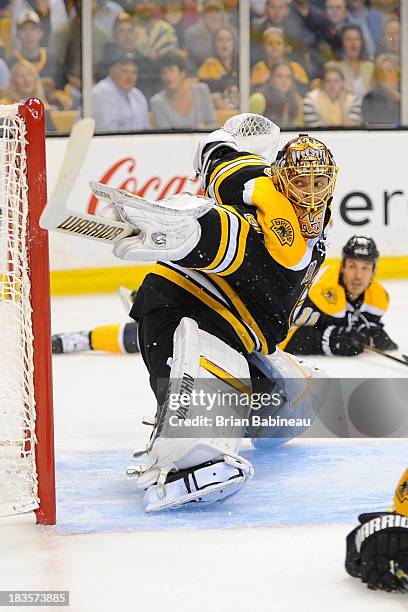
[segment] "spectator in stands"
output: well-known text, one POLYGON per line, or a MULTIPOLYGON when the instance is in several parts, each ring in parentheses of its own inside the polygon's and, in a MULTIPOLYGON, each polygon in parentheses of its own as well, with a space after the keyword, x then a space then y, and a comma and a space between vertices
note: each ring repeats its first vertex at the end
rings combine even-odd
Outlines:
POLYGON ((264 52, 264 47, 263 32, 272 27, 281 29, 285 32, 285 28, 286 20, 289 14, 289 4, 288 0, 267 0, 264 7, 264 14, 263 18, 259 18, 252 21, 251 32, 251 62, 255 63, 262 60, 264 52))
POLYGON ((173 26, 177 36, 179 47, 184 49, 185 43, 185 33, 187 29, 195 24, 200 20, 200 16, 198 7, 197 0, 167 0, 166 4, 162 6, 163 16, 164 19, 173 26))
POLYGON ((134 0, 134 9, 135 21, 138 43, 143 49, 153 60, 157 60, 161 54, 178 48, 178 41, 176 33, 172 25, 158 17, 159 6, 158 5, 158 0, 134 0))
POLYGON ((111 63, 112 56, 116 53, 120 52, 124 53, 131 52, 136 56, 139 71, 138 82, 138 87, 143 93, 148 98, 158 92, 161 87, 161 82, 156 63, 148 54, 144 53, 142 47, 138 44, 136 28, 130 14, 122 12, 116 20, 113 27, 113 40, 106 43, 104 47, 102 59, 96 74, 96 80, 99 80, 107 76, 111 63))
POLYGON ((50 106, 46 98, 40 77, 34 65, 26 60, 15 63, 11 69, 9 87, 5 98, 0 100, 0 104, 12 104, 17 103, 28 98, 33 97, 40 99, 43 103, 46 111, 46 126, 47 130, 55 130, 55 126, 50 115, 50 106))
POLYGON ((391 53, 395 55, 400 56, 401 43, 400 28, 400 20, 394 17, 390 17, 384 21, 380 47, 382 53, 391 53))
POLYGON ((350 13, 349 13, 346 0, 326 0, 325 9, 326 24, 323 29, 323 39, 319 45, 319 51, 324 60, 327 61, 339 59, 342 46, 342 31, 350 22, 350 13))
POLYGON ((212 43, 213 35, 222 27, 227 25, 227 18, 222 1, 215 0, 204 0, 202 7, 202 17, 199 22, 187 29, 185 36, 185 46, 192 69, 195 72, 205 59, 212 55, 212 43))
POLYGON ((371 0, 349 0, 349 9, 354 22, 360 26, 366 45, 366 50, 369 57, 373 59, 375 55, 380 43, 381 34, 384 18, 380 11, 371 7, 371 0))
POLYGON ((186 62, 182 53, 173 51, 161 56, 159 60, 160 71, 165 88, 160 92, 151 98, 150 102, 156 126, 160 128, 168 129, 172 128, 179 129, 204 129, 213 130, 218 126, 210 91, 206 83, 191 83, 186 77, 186 62))
POLYGON ((41 46, 44 34, 41 21, 37 13, 31 10, 20 13, 16 20, 17 36, 19 44, 19 50, 15 50, 8 60, 10 67, 17 61, 26 60, 34 64, 47 94, 54 89, 54 78, 57 66, 56 60, 46 48, 41 46))
POLYGON ((250 0, 251 22, 255 24, 263 19, 265 13, 266 1, 267 0, 250 0))
POLYGON ((92 90, 93 115, 96 123, 96 129, 100 131, 108 131, 112 132, 123 131, 130 132, 150 129, 150 123, 148 117, 148 103, 142 92, 136 88, 138 73, 138 68, 135 56, 131 52, 123 53, 119 52, 112 57, 109 75, 97 83, 92 90))
MULTIPOLYGON (((20 14, 30 10, 36 12, 40 18, 44 35, 43 40, 44 47, 48 46, 51 33, 59 29, 67 20, 67 12, 64 0, 15 0, 13 6, 12 14, 13 22, 13 28, 20 14)), ((14 28, 13 33, 13 38, 17 43, 16 32, 14 28)))
POLYGON ((320 67, 320 59, 316 47, 326 21, 323 12, 308 0, 267 0, 264 20, 251 31, 251 56, 252 62, 259 61, 263 56, 262 34, 268 27, 277 27, 282 28, 291 54, 291 58, 299 63, 305 68, 310 79, 318 75, 320 67))
MULTIPOLYGON (((285 59, 289 61, 289 57, 287 57, 287 46, 283 30, 275 27, 271 27, 263 32, 264 50, 264 58, 254 65, 251 72, 251 85, 254 87, 262 86, 269 78, 271 73, 270 67, 277 62, 285 59)), ((293 61, 291 65, 294 76, 300 91, 308 87, 309 80, 306 72, 302 66, 298 63, 293 61)))
POLYGON ((7 64, 4 59, 0 58, 0 97, 2 97, 7 94, 6 93, 9 86, 10 77, 10 73, 9 68, 7 64))
POLYGON ((216 109, 222 109, 231 108, 238 109, 239 104, 238 83, 238 59, 236 31, 229 27, 222 27, 213 35, 213 55, 205 60, 198 71, 198 76, 201 81, 207 83, 211 91, 214 104, 216 109))
POLYGON ((97 0, 97 8, 94 15, 94 22, 100 29, 104 31, 106 35, 110 37, 116 20, 124 11, 123 7, 119 3, 112 0, 97 0))
POLYGON ((361 101, 372 87, 374 64, 368 60, 360 27, 356 25, 350 25, 343 28, 342 41, 342 50, 341 52, 342 60, 332 63, 338 66, 344 75, 348 89, 361 101))
POLYGON ((303 100, 304 120, 305 127, 330 127, 357 126, 361 124, 361 104, 357 98, 347 90, 343 73, 339 68, 327 66, 324 71, 324 75, 321 83, 321 87, 310 91, 303 100))
POLYGON ((255 113, 262 114, 276 123, 282 128, 294 128, 303 125, 303 119, 302 100, 297 90, 293 71, 290 62, 282 60, 277 62, 270 68, 271 72, 271 76, 259 91, 253 94, 250 99, 250 110, 255 113))
POLYGON ((322 34, 326 21, 323 10, 310 0, 292 0, 284 29, 287 40, 292 49, 291 53, 293 58, 306 68, 310 78, 315 78, 320 74, 321 66, 321 60, 319 55, 317 46, 322 34))
POLYGON ((239 28, 239 0, 223 0, 223 4, 226 17, 227 25, 232 28, 237 32, 239 28))
POLYGON ((382 125, 397 127, 400 123, 400 79, 399 60, 398 56, 390 54, 381 54, 376 58, 375 65, 375 87, 365 97, 363 101, 362 110, 363 118, 366 125, 382 125))
POLYGON ((13 51, 12 32, 11 2, 11 0, 0 0, 0 58, 4 59, 13 51))
MULTIPOLYGON (((50 52, 56 57, 58 66, 56 76, 56 85, 59 89, 63 89, 66 84, 70 84, 73 100, 74 109, 79 107, 81 98, 81 84, 82 66, 81 43, 81 4, 82 0, 74 0, 76 14, 63 24, 62 26, 52 33, 50 40, 50 52)), ((93 58, 94 74, 101 61, 104 47, 109 40, 107 36, 97 25, 93 24, 92 30, 93 52, 93 58)), ((91 0, 93 12, 97 11, 97 5, 96 0, 91 0)))

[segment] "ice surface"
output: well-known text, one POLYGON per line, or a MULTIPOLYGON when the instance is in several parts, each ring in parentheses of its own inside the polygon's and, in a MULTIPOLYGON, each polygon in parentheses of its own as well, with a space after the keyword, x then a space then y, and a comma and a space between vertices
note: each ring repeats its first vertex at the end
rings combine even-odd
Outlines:
MULTIPOLYGON (((273 611, 332 612, 399 612, 408 608, 408 597, 371 592, 344 573, 344 538, 361 510, 385 508, 408 457, 408 441, 401 440, 298 441, 270 455, 247 447, 244 452, 254 463, 256 476, 236 497, 212 508, 143 515, 134 483, 123 475, 133 449, 144 446, 150 430, 139 423, 141 415, 154 413, 154 403, 141 357, 92 354, 58 356, 54 360, 54 391, 58 472, 58 527, 49 528, 26 525, 0 527, 0 589, 71 589, 71 611, 88 611, 169 610, 207 612, 273 611)), ((85 329, 123 319, 121 304, 115 295, 54 298, 53 303, 53 327, 55 332, 85 329)), ((366 354, 357 358, 321 358, 315 360, 333 376, 384 377, 408 376, 408 368, 376 355, 366 354)), ((397 281, 385 283, 391 295, 391 308, 385 319, 390 336, 400 344, 401 352, 408 352, 408 328, 405 319, 408 308, 408 283, 397 281)))

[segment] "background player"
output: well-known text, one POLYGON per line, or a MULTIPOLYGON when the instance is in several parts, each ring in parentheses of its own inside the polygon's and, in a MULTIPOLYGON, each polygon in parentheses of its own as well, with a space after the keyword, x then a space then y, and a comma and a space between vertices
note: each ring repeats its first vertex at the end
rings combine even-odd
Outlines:
POLYGON ((360 354, 368 345, 384 351, 394 350, 398 348, 385 331, 381 320, 388 307, 389 301, 388 293, 375 278, 375 272, 379 256, 374 240, 363 236, 352 236, 343 248, 341 264, 335 263, 322 269, 320 274, 316 277, 287 337, 280 347, 288 352, 296 354, 318 354, 352 356, 360 354))

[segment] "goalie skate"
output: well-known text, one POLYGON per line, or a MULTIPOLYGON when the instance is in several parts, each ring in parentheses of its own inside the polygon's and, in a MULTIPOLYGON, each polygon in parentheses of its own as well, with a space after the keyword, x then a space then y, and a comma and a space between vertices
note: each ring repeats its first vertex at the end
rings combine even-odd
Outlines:
POLYGON ((249 468, 244 461, 233 459, 231 465, 226 461, 210 462, 194 468, 187 469, 168 475, 166 484, 162 485, 158 484, 150 486, 146 491, 144 497, 144 504, 147 513, 180 507, 191 503, 195 504, 212 503, 219 501, 236 493, 242 488, 248 478, 248 472, 249 468))

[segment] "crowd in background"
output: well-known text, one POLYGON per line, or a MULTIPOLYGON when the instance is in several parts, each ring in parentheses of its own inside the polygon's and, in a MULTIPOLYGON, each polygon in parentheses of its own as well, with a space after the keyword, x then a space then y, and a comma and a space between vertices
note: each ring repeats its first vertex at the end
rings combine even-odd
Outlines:
MULTIPOLYGON (((97 130, 110 132, 161 129, 214 129, 228 117, 239 111, 238 0, 91 0, 93 18, 93 75, 92 104, 97 130)), ((250 0, 251 12, 251 87, 250 110, 266 115, 283 128, 369 126, 398 127, 400 119, 400 0, 250 0)), ((0 0, 0 102, 6 105, 35 95, 46 105, 48 130, 64 129, 64 117, 73 122, 81 107, 81 0, 0 0)))

